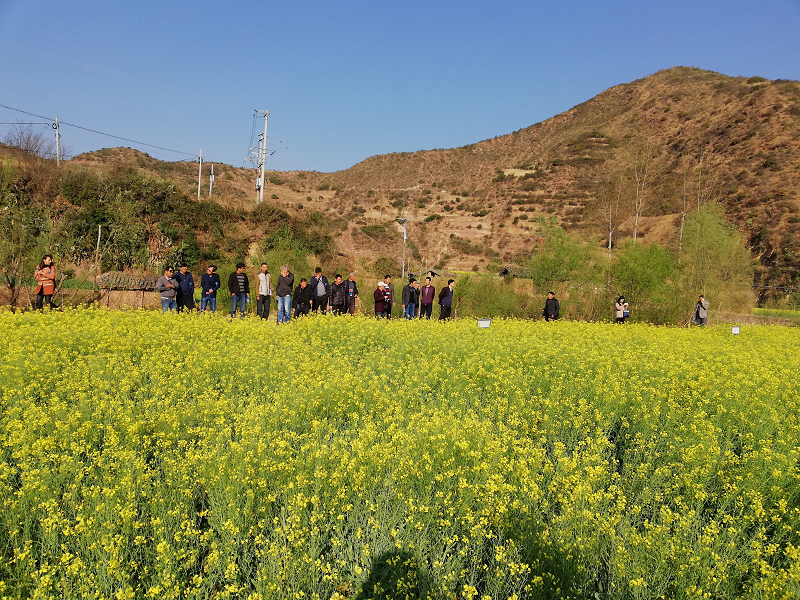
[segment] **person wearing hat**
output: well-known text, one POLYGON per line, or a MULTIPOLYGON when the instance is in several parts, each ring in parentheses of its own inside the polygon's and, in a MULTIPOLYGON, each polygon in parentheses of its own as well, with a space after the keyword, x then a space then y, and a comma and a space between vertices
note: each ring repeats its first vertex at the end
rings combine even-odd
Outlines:
POLYGON ((629 303, 625 300, 624 296, 620 296, 614 305, 615 311, 616 323, 620 324, 625 323, 629 315, 629 303))
POLYGON ((554 292, 550 291, 548 294, 545 306, 542 310, 542 312, 546 321, 554 320, 558 320, 559 317, 560 307, 559 301, 555 297, 554 292))
POLYGON ((375 306, 374 310, 376 318, 379 319, 385 317, 385 285, 384 281, 378 281, 376 289, 373 294, 374 298, 375 306))

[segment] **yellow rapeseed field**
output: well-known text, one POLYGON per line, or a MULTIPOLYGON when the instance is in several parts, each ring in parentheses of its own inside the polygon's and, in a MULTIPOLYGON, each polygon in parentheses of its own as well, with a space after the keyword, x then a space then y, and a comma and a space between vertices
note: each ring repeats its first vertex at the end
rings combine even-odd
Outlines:
POLYGON ((800 598, 800 329, 747 327, 736 337, 725 327, 682 329, 561 322, 494 321, 490 329, 478 329, 473 321, 443 323, 340 317, 305 318, 285 326, 196 315, 85 309, 56 313, 0 314, 0 598, 227 598, 366 599, 370 598, 493 599, 554 598, 800 598))

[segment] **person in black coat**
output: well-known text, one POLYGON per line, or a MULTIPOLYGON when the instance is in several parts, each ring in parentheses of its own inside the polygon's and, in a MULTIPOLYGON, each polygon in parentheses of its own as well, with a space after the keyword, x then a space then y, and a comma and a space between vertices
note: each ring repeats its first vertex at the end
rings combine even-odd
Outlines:
POLYGON ((305 278, 301 278, 299 287, 295 288, 292 302, 293 302, 295 309, 295 318, 296 318, 302 315, 307 315, 311 309, 313 289, 307 282, 305 278))
POLYGON ((237 305, 238 303, 240 310, 241 318, 244 318, 246 310, 246 304, 249 299, 249 280, 247 275, 244 271, 246 265, 240 261, 236 266, 236 271, 230 274, 228 282, 228 288, 231 295, 231 317, 235 316, 237 305))
POLYGON ((331 285, 330 298, 330 306, 329 310, 335 315, 343 315, 346 309, 348 300, 348 292, 346 283, 342 281, 342 277, 340 274, 336 274, 334 284, 331 285))
POLYGON ((555 320, 559 319, 560 306, 559 301, 555 297, 554 292, 550 291, 546 301, 545 306, 542 310, 542 314, 543 314, 546 321, 555 320))

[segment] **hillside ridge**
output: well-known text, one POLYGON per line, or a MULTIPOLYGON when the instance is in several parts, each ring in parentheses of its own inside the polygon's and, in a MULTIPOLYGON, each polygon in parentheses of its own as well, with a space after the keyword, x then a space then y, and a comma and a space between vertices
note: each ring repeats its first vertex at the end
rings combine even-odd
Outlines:
MULTIPOLYGON (((316 210, 336 225, 335 246, 344 255, 372 259, 399 256, 403 240, 398 218, 408 219, 409 253, 415 261, 456 269, 491 271, 504 263, 523 263, 537 251, 538 233, 544 223, 554 223, 594 244, 606 245, 610 234, 605 212, 612 189, 621 201, 611 236, 613 244, 636 233, 638 239, 673 245, 681 215, 704 202, 721 202, 727 217, 741 230, 759 266, 753 284, 764 286, 797 286, 800 261, 800 82, 733 77, 690 67, 674 67, 628 83, 619 84, 547 120, 504 135, 455 148, 393 153, 370 157, 345 170, 329 173, 307 171, 269 172, 266 200, 296 218, 316 210), (636 180, 634 167, 646 150, 649 154, 643 206, 635 219, 636 180)), ((104 149, 76 156, 68 165, 126 165, 175 182, 190 197, 196 194, 197 163, 163 163, 133 149, 104 149)), ((246 213, 254 208, 253 170, 215 164, 214 202, 246 213)), ((207 178, 201 193, 206 200, 207 178)), ((251 243, 264 233, 254 232, 251 243)))

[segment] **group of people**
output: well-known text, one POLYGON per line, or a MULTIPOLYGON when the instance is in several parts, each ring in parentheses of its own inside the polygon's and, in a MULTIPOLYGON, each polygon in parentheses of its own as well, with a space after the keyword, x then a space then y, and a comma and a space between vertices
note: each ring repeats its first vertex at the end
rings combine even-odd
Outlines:
MULTIPOLYGON (((261 263, 258 275, 256 315, 262 319, 268 319, 273 294, 277 301, 277 323, 290 322, 292 307, 296 318, 314 312, 339 315, 356 313, 359 294, 354 272, 350 272, 346 281, 340 274, 336 274, 332 283, 323 273, 321 267, 316 267, 314 277, 301 279, 295 287, 295 275, 283 264, 274 287, 267 263, 261 263)), ((171 267, 166 268, 155 284, 161 298, 162 312, 189 310, 195 309, 195 281, 186 264, 181 264, 177 272, 171 267)), ((401 305, 403 319, 431 318, 436 291, 431 282, 431 277, 427 277, 422 287, 414 277, 402 288, 401 305)), ((228 278, 228 290, 231 300, 231 318, 238 312, 244 318, 251 294, 249 277, 245 271, 245 264, 240 262, 228 278)), ((378 284, 373 294, 376 318, 391 318, 396 303, 394 286, 391 275, 387 275, 378 284)), ((200 282, 201 312, 215 312, 217 295, 222 283, 215 265, 209 265, 200 282)), ((447 285, 439 292, 440 320, 449 319, 452 313, 454 280, 450 279, 447 285)))
MULTIPOLYGON (((431 277, 426 277, 425 283, 422 287, 413 276, 401 291, 401 306, 404 319, 424 318, 430 319, 432 315, 433 302, 436 297, 436 290, 433 286, 431 277)), ((392 317, 392 310, 396 303, 393 286, 390 275, 386 275, 382 281, 378 281, 377 286, 373 293, 375 317, 379 319, 392 317)), ((453 293, 455 280, 449 279, 447 285, 439 292, 438 301, 440 308, 439 320, 446 320, 450 318, 452 313, 453 293)))
MULTIPOLYGON (((256 315, 262 319, 269 318, 272 295, 277 297, 277 323, 290 322, 292 307, 296 317, 319 312, 337 315, 356 314, 359 292, 354 273, 350 272, 346 280, 338 273, 331 284, 320 267, 316 267, 314 277, 300 279, 299 285, 295 286, 295 277, 285 265, 281 265, 275 288, 266 263, 261 263, 258 276, 256 315)), ((437 295, 431 277, 426 277, 424 285, 412 277, 402 289, 400 300, 403 319, 432 318, 433 303, 437 301, 440 306, 439 320, 448 320, 452 315, 455 281, 451 278, 437 295)), ((177 272, 171 267, 166 268, 155 284, 160 296, 163 312, 195 309, 195 280, 186 263, 180 265, 177 272)), ((35 307, 39 311, 45 306, 52 307, 52 298, 55 291, 55 266, 52 255, 44 255, 33 274, 37 283, 35 307)), ((228 290, 231 300, 231 317, 235 317, 237 309, 243 319, 250 299, 250 282, 243 263, 239 262, 228 278, 228 290)), ((377 285, 373 293, 375 317, 390 319, 397 303, 391 275, 386 275, 377 285)), ((200 281, 200 310, 215 313, 217 296, 222 283, 215 264, 208 266, 200 281)), ((546 321, 559 320, 560 304, 551 290, 541 312, 546 321)), ((694 308, 692 323, 702 326, 707 324, 709 303, 701 294, 694 308)), ((619 296, 613 305, 616 323, 625 323, 630 318, 629 305, 624 296, 619 296)))
MULTIPOLYGON (((258 275, 256 315, 262 319, 269 318, 272 295, 277 297, 277 323, 290 322, 292 307, 296 317, 318 312, 339 315, 356 313, 359 292, 354 273, 350 272, 346 280, 337 273, 332 284, 323 273, 321 267, 317 267, 310 281, 303 277, 295 288, 295 277, 285 265, 281 265, 275 288, 266 263, 261 263, 258 275)), ((412 276, 400 294, 403 319, 431 318, 435 300, 440 306, 439 320, 448 320, 452 314, 455 281, 450 279, 437 295, 431 277, 426 277, 423 285, 412 276)), ((163 312, 195 309, 195 284, 186 264, 181 264, 177 273, 169 266, 157 282, 163 312)), ((243 319, 250 299, 250 282, 245 270, 245 264, 240 262, 228 277, 228 289, 231 299, 231 317, 236 316, 237 308, 243 319)), ((391 318, 396 305, 395 290, 391 275, 386 275, 377 285, 373 293, 375 318, 391 318)), ((52 257, 47 254, 35 271, 39 283, 36 305, 39 309, 52 298, 55 274, 52 257)), ((209 265, 201 280, 201 310, 215 312, 217 293, 222 284, 215 265, 209 265)), ((560 314, 560 302, 550 290, 541 313, 546 321, 558 321, 560 314)), ((619 296, 613 306, 616 324, 624 324, 630 318, 629 305, 624 296, 619 296)), ((709 302, 701 294, 694 310, 692 322, 702 326, 707 323, 709 302)))

